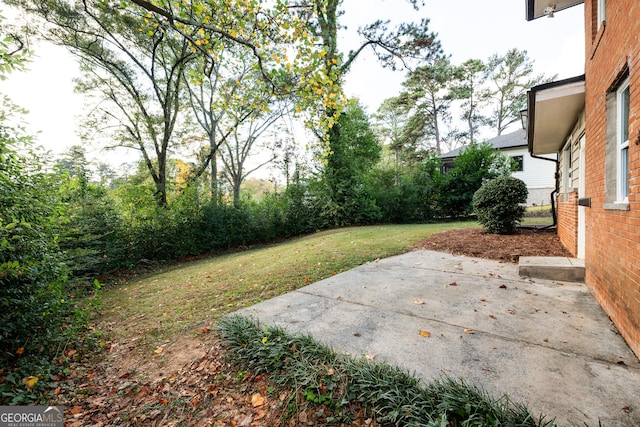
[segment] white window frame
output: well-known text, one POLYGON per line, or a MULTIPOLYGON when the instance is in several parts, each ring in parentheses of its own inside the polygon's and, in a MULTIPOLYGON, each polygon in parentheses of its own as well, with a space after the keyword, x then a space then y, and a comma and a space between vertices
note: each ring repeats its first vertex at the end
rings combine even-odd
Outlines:
POLYGON ((617 144, 616 175, 617 201, 624 203, 628 202, 628 175, 629 171, 628 162, 629 132, 629 113, 630 103, 626 105, 624 94, 626 92, 630 93, 630 81, 628 77, 619 87, 616 92, 616 98, 617 110, 616 114, 617 144), (623 121, 625 110, 627 119, 626 124, 623 121))
POLYGON ((565 193, 570 193, 573 189, 572 184, 573 180, 572 174, 573 172, 572 145, 569 141, 566 145, 564 152, 564 187, 565 193))
POLYGON ((606 21, 606 0, 597 0, 597 11, 598 27, 597 26, 598 30, 602 24, 602 23, 606 21))

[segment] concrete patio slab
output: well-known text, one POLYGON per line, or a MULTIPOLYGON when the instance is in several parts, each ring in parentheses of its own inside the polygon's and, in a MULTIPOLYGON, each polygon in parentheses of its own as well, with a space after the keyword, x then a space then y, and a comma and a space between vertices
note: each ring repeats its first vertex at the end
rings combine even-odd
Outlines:
POLYGON ((585 286, 577 283, 520 278, 517 265, 427 251, 414 252, 373 262, 243 310, 240 314, 254 316, 266 325, 282 325, 291 332, 311 333, 314 337, 341 352, 372 357, 408 369, 426 381, 444 374, 469 380, 496 395, 507 394, 512 398, 526 403, 534 413, 556 417, 556 422, 597 425, 600 419, 605 426, 625 426, 640 425, 640 363, 585 286), (430 332, 428 339, 420 335, 421 330, 430 332))

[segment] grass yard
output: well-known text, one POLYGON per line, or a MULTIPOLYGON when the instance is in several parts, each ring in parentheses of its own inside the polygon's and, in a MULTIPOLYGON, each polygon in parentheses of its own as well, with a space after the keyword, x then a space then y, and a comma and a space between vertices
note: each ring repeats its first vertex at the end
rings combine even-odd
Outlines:
POLYGON ((500 425, 551 426, 555 423, 534 419, 525 406, 511 404, 507 397, 495 398, 463 380, 436 381, 423 387, 416 378, 398 368, 339 355, 309 337, 288 336, 278 328, 263 329, 249 319, 223 315, 372 261, 409 251, 434 233, 454 229, 480 227, 475 221, 422 225, 393 225, 347 228, 322 232, 269 246, 171 266, 125 283, 105 287, 100 297, 102 309, 94 327, 97 333, 106 339, 99 344, 109 352, 99 353, 100 362, 81 357, 54 391, 60 403, 72 407, 74 421, 70 426, 98 423, 102 425, 250 425, 258 427, 277 425, 331 425, 357 426, 404 425, 430 420, 439 425, 485 426, 484 419, 500 420, 500 425))
POLYGON ((525 226, 541 226, 552 225, 553 223, 553 218, 550 216, 535 216, 533 217, 524 217, 520 225, 525 226))
POLYGON ((452 223, 417 225, 391 225, 347 228, 321 232, 274 245, 173 266, 118 286, 107 286, 102 297, 100 324, 108 324, 115 340, 136 339, 140 351, 145 352, 189 331, 211 326, 225 314, 301 287, 368 262, 409 251, 415 244, 433 234, 447 229, 479 226, 474 222, 450 222, 452 223))

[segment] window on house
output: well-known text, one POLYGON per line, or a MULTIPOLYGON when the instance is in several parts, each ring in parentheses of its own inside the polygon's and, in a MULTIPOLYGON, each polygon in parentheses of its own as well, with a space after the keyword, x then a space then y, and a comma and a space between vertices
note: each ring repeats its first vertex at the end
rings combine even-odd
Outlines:
POLYGON ((597 28, 596 30, 600 28, 601 24, 606 20, 606 0, 597 0, 597 28))
POLYGON ((571 145, 572 144, 568 143, 564 151, 564 166, 563 170, 564 180, 564 192, 567 193, 571 192, 573 188, 572 187, 573 183, 572 179, 573 167, 572 150, 571 145))
POLYGON ((629 170, 628 165, 629 129, 630 90, 629 80, 627 79, 622 84, 616 92, 617 106, 617 118, 616 122, 617 134, 617 180, 617 201, 626 202, 628 198, 628 174, 629 170))
POLYGON ((611 210, 629 210, 628 196, 629 168, 628 161, 629 139, 630 95, 630 89, 628 68, 624 68, 606 95, 606 119, 605 170, 605 201, 604 208, 611 210))
POLYGON ((518 156, 511 156, 512 162, 515 166, 514 167, 513 172, 522 172, 524 169, 524 159, 522 155, 518 156))

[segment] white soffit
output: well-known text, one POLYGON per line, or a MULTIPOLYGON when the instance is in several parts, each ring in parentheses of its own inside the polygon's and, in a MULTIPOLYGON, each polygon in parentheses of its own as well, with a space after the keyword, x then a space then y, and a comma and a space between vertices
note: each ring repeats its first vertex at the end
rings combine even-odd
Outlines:
POLYGON ((579 81, 560 86, 544 89, 535 93, 535 113, 533 127, 533 133, 532 150, 534 154, 549 154, 559 152, 584 107, 585 101, 585 81, 579 81))
POLYGON ((526 19, 529 21, 545 16, 545 10, 549 7, 553 8, 554 12, 556 12, 584 3, 584 0, 527 0, 527 15, 526 19))

